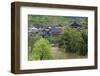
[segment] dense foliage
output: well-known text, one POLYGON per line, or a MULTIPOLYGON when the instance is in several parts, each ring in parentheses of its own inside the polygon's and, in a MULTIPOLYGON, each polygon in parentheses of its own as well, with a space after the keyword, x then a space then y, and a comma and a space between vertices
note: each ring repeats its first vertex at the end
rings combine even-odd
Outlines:
POLYGON ((79 31, 75 29, 68 28, 66 29, 65 29, 63 33, 61 35, 59 39, 59 42, 58 43, 60 48, 63 48, 66 52, 75 53, 79 53, 81 55, 87 55, 87 37, 88 39, 86 31, 83 30, 79 31))
POLYGON ((48 59, 52 59, 51 50, 51 46, 49 42, 48 41, 48 40, 42 38, 36 42, 32 48, 31 58, 34 60, 39 60, 48 59))
POLYGON ((88 31, 85 30, 81 31, 81 36, 83 40, 81 42, 81 46, 80 55, 87 55, 88 51, 88 39, 87 32, 88 31))
POLYGON ((29 35, 28 38, 28 46, 30 50, 31 53, 32 51, 32 47, 34 46, 35 42, 39 40, 41 37, 39 35, 33 36, 29 35))
POLYGON ((43 27, 47 26, 45 27, 55 25, 65 26, 69 26, 72 22, 76 21, 81 24, 81 25, 86 26, 88 21, 87 22, 87 17, 76 17, 66 16, 68 17, 64 16, 53 16, 39 15, 41 16, 33 15, 29 15, 28 17, 29 27, 33 26, 33 25, 37 27, 43 27))

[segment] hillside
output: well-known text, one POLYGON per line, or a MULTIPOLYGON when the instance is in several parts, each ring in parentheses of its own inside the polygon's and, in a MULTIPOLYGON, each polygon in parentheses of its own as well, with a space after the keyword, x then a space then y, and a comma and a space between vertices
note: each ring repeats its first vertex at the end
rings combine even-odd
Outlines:
POLYGON ((86 17, 79 17, 65 16, 54 16, 40 15, 29 15, 28 17, 29 27, 34 26, 32 25, 36 26, 43 27, 41 26, 46 27, 55 25, 64 26, 69 26, 71 23, 76 22, 83 26, 87 26, 88 22, 88 18, 86 17))

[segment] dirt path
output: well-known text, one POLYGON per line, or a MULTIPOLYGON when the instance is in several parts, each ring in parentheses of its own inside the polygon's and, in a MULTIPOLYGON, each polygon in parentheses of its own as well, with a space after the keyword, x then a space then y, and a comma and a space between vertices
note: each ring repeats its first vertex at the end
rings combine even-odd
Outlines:
POLYGON ((62 51, 57 47, 52 47, 52 54, 54 59, 67 59, 80 58, 87 58, 84 56, 80 56, 76 54, 72 53, 66 53, 63 51, 62 51))

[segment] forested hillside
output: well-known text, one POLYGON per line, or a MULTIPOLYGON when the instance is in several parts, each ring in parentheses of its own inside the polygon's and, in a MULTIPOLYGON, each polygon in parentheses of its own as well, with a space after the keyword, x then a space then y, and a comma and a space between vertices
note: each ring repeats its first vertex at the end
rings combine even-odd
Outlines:
POLYGON ((68 26, 75 21, 81 25, 83 26, 87 26, 88 23, 87 18, 88 17, 78 17, 64 16, 43 16, 39 15, 41 16, 35 15, 29 15, 28 17, 29 27, 34 26, 32 25, 40 26, 40 27, 43 26, 48 26, 57 25, 64 26, 68 26), (36 25, 36 24, 37 24, 38 25, 36 25))

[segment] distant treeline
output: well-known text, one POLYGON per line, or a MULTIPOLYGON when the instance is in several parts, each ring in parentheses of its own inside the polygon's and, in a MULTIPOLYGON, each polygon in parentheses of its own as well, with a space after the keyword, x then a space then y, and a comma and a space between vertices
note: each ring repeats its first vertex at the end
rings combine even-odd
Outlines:
POLYGON ((45 27, 57 25, 62 26, 68 26, 74 22, 76 22, 81 25, 83 26, 87 26, 88 24, 88 18, 86 17, 80 17, 66 16, 55 16, 41 15, 28 15, 28 21, 29 27, 32 27, 33 25, 37 27, 45 27))

